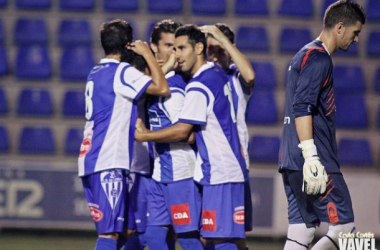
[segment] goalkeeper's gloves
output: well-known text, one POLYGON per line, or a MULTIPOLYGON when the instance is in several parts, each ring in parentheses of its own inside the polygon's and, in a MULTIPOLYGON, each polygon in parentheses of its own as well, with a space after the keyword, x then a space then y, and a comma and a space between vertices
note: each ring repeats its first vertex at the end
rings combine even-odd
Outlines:
POLYGON ((323 194, 326 190, 326 184, 329 180, 324 167, 321 163, 318 156, 316 147, 313 139, 306 140, 301 141, 298 147, 302 149, 302 153, 305 160, 303 167, 303 182, 302 191, 307 193, 309 195, 323 194))

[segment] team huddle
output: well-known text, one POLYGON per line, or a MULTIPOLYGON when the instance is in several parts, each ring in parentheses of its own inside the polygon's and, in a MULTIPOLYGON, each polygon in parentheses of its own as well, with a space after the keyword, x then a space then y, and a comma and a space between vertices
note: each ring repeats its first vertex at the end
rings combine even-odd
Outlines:
MULTIPOLYGON (((249 178, 248 131, 245 119, 246 108, 253 91, 255 73, 249 61, 234 45, 234 33, 227 25, 219 23, 200 27, 190 24, 184 25, 173 20, 164 20, 157 23, 152 32, 149 44, 133 39, 133 29, 127 22, 117 19, 102 24, 100 35, 106 57, 90 71, 86 85, 86 123, 78 163, 84 190, 98 234, 95 250, 142 249, 147 246, 152 250, 175 249, 176 240, 184 250, 211 249, 246 250, 245 231, 252 231, 252 205, 249 178)), ((312 249, 337 249, 337 233, 354 231, 354 217, 349 193, 337 162, 334 119, 335 111, 331 54, 339 49, 346 50, 353 42, 357 42, 361 27, 365 22, 365 15, 361 6, 351 1, 342 0, 333 4, 327 9, 324 19, 324 28, 320 36, 298 52, 290 64, 287 81, 284 130, 279 155, 279 170, 283 176, 285 191, 288 198, 289 228, 285 250, 308 249, 313 239, 316 226, 323 222, 329 222, 329 232, 312 249)))

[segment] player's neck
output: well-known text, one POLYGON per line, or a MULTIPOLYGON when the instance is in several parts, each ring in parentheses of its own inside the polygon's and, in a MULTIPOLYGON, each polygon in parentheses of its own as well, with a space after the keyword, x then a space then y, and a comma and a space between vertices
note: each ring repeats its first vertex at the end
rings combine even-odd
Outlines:
POLYGON ((191 71, 191 75, 194 76, 194 75, 200 68, 201 67, 208 62, 203 58, 198 60, 197 60, 196 64, 194 66, 191 71))
POLYGON ((337 45, 335 36, 329 31, 327 30, 323 30, 320 35, 317 39, 318 40, 322 41, 327 48, 330 55, 332 55, 337 49, 337 45))
POLYGON ((111 55, 106 55, 106 58, 110 59, 114 59, 120 62, 121 60, 121 55, 119 54, 109 54, 111 55))

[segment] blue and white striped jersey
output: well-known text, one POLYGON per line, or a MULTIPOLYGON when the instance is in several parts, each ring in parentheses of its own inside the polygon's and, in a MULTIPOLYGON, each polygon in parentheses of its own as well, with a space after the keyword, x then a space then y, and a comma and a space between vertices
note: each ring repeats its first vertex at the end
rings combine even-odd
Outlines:
POLYGON ((102 59, 99 64, 94 67, 88 76, 85 93, 86 101, 86 117, 87 121, 84 130, 84 138, 81 147, 78 161, 79 171, 79 176, 83 176, 109 169, 124 169, 129 170, 133 153, 133 147, 137 108, 136 102, 152 81, 150 77, 145 75, 127 63, 122 63, 113 59, 102 59))
POLYGON ((240 81, 240 73, 236 66, 233 63, 227 73, 230 83, 231 83, 233 100, 236 114, 237 122, 237 126, 239 138, 242 149, 246 163, 247 168, 248 170, 250 165, 249 158, 248 150, 249 140, 249 135, 247 126, 246 121, 246 111, 249 100, 253 94, 251 90, 249 94, 245 93, 240 81))
MULTIPOLYGON (((188 143, 155 143, 154 149, 155 153, 155 158, 153 174, 152 178, 158 182, 167 183, 193 177, 196 160, 196 153, 188 143)), ((182 109, 185 96, 185 91, 186 83, 180 74, 176 74, 173 70, 166 75, 166 76, 171 92, 170 97, 163 97, 149 96, 148 101, 148 111, 150 123, 150 129, 154 131, 169 127, 177 122, 179 114, 182 109)))
POLYGON ((236 123, 236 116, 231 89, 231 85, 225 72, 218 66, 213 63, 207 63, 200 68, 189 82, 186 88, 186 94, 184 102, 184 106, 179 118, 180 122, 187 123, 195 125, 196 144, 198 148, 197 163, 195 170, 194 179, 203 185, 209 185, 236 182, 243 182, 247 176, 246 165, 241 149, 236 123))

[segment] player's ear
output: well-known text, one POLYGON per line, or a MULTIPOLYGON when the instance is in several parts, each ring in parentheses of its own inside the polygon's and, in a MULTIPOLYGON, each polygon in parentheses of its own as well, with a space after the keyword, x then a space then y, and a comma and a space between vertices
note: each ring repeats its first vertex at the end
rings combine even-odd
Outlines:
POLYGON ((345 26, 343 22, 340 22, 335 25, 335 29, 337 33, 338 34, 340 35, 343 31, 345 28, 345 26))
POLYGON ((204 50, 206 49, 204 46, 204 44, 200 42, 198 42, 195 46, 195 51, 197 55, 202 55, 204 50))
POLYGON ((158 52, 158 48, 156 44, 152 43, 151 42, 151 46, 150 46, 154 54, 157 54, 158 52))

